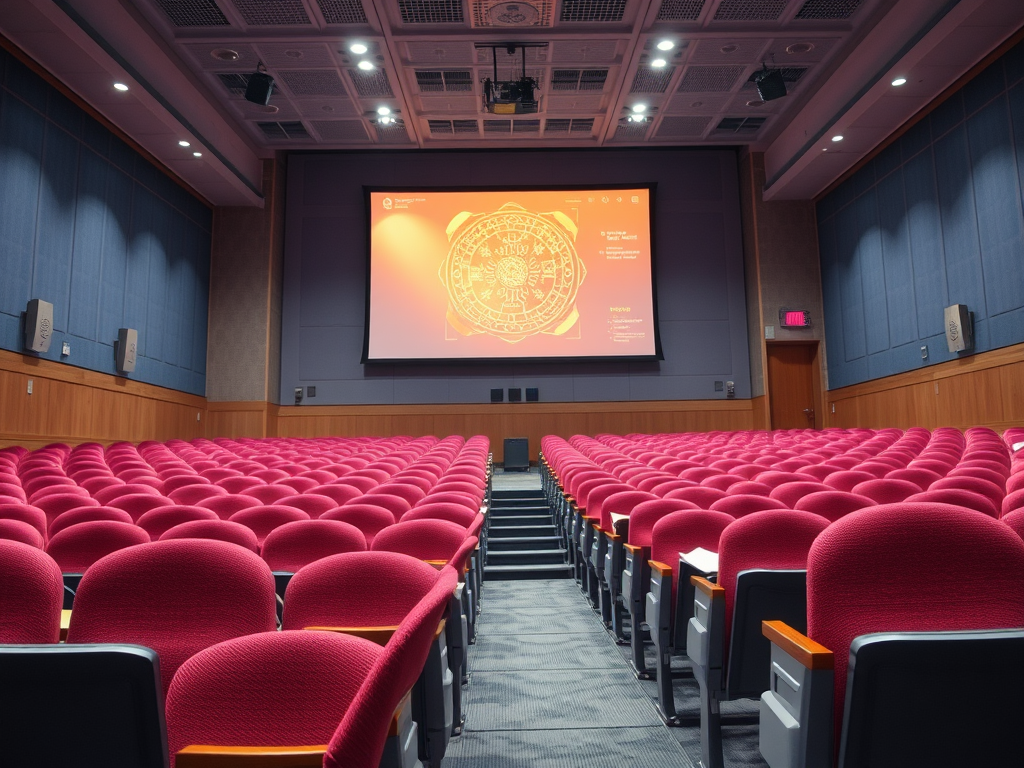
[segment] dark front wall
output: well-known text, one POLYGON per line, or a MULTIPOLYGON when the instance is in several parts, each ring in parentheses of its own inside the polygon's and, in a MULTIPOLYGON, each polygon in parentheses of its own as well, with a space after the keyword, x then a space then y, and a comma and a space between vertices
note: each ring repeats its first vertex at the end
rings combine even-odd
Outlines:
POLYGON ((0 349, 23 350, 21 315, 30 299, 41 298, 54 304, 54 331, 50 348, 43 357, 106 373, 115 374, 113 343, 121 326, 139 330, 139 355, 133 379, 200 395, 205 393, 206 348, 211 214, 207 208, 112 133, 5 51, 0 52, 0 349), (71 342, 71 356, 61 357, 62 341, 71 342))
POLYGON ((724 398, 725 392, 715 392, 715 381, 735 380, 737 398, 750 397, 736 155, 729 150, 600 151, 428 152, 296 154, 289 157, 282 336, 281 403, 292 403, 294 387, 316 385, 316 397, 305 404, 486 403, 491 387, 539 387, 541 400, 562 402, 705 399, 724 398), (665 360, 659 363, 589 363, 414 365, 361 365, 365 312, 366 217, 362 186, 384 187, 514 185, 590 185, 656 182, 655 236, 658 309, 665 360))
POLYGON ((954 303, 966 304, 974 314, 976 351, 985 351, 1024 341, 1024 220, 1021 191, 1024 178, 1024 47, 1022 43, 995 62, 819 203, 818 216, 830 389, 841 387, 953 359, 945 339, 943 308, 954 303), (921 346, 928 346, 928 360, 921 360, 921 346))

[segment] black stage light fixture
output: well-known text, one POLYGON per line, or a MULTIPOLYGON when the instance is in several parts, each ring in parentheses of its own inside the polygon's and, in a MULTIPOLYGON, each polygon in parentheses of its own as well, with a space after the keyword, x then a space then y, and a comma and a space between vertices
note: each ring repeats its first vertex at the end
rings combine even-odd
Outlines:
POLYGON ((504 388, 492 388, 490 391, 490 401, 493 403, 499 403, 504 401, 504 388))
POLYGON ((268 105, 272 94, 275 82, 272 76, 266 73, 265 67, 260 63, 256 71, 249 76, 244 98, 250 102, 264 106, 268 105))
POLYGON ((508 402, 522 402, 522 388, 508 388, 508 402))
POLYGON ((771 101, 786 96, 787 92, 784 78, 781 70, 775 69, 770 70, 763 63, 763 69, 755 76, 754 80, 758 94, 763 102, 771 101))

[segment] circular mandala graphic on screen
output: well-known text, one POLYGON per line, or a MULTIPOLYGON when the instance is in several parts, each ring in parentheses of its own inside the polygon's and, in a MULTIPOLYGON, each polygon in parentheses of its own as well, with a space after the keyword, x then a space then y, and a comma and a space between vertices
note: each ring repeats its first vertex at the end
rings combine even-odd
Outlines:
POLYGON ((448 322, 463 335, 487 333, 513 343, 538 333, 561 335, 574 326, 579 317, 576 307, 576 294, 587 272, 574 247, 577 229, 574 223, 562 212, 531 212, 516 204, 508 203, 492 213, 459 213, 446 228, 451 248, 438 274, 449 295, 448 322))

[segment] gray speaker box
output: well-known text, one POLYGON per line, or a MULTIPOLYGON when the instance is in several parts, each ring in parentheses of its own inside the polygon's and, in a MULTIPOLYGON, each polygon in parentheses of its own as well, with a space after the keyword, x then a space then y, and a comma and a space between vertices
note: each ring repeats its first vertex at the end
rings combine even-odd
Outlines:
POLYGON ((137 357, 138 333, 137 329, 124 328, 118 329, 118 337, 115 349, 116 361, 116 366, 117 370, 125 373, 129 373, 135 370, 137 357))
POLYGON ((40 299, 33 299, 27 304, 25 326, 25 348, 38 353, 44 353, 48 351, 52 337, 53 323, 53 304, 40 299))
POLYGON ((944 313, 945 327, 948 349, 952 353, 972 350, 974 345, 973 334, 973 320, 966 304, 955 304, 945 308, 944 313))

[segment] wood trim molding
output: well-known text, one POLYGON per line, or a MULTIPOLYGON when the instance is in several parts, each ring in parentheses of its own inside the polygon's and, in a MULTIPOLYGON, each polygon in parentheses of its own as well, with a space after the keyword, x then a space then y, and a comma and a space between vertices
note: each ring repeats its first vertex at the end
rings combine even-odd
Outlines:
POLYGON ((323 631, 354 636, 369 640, 384 647, 398 628, 397 626, 359 627, 314 626, 304 627, 305 630, 314 631, 323 631))
POLYGON ((777 646, 804 667, 813 670, 834 669, 834 657, 833 652, 780 621, 762 621, 762 633, 771 643, 777 646))
POLYGON ((282 419, 318 416, 393 415, 420 415, 425 413, 462 416, 480 414, 491 415, 625 413, 656 413, 663 412, 676 413, 718 411, 727 412, 746 412, 750 410, 750 400, 742 399, 721 400, 642 401, 611 401, 570 403, 556 402, 509 404, 471 404, 353 405, 319 406, 278 406, 278 416, 282 419))
POLYGON ((672 575, 672 567, 662 562, 651 560, 649 562, 652 571, 663 577, 672 575))
POLYGON ((711 582, 705 578, 698 576, 691 576, 690 581, 693 586, 699 591, 710 597, 719 596, 724 597, 725 593, 724 588, 711 582))
POLYGON ((297 746, 280 747, 262 746, 257 747, 202 745, 190 745, 179 751, 175 757, 176 765, 180 768, 318 768, 322 765, 328 745, 297 746))

